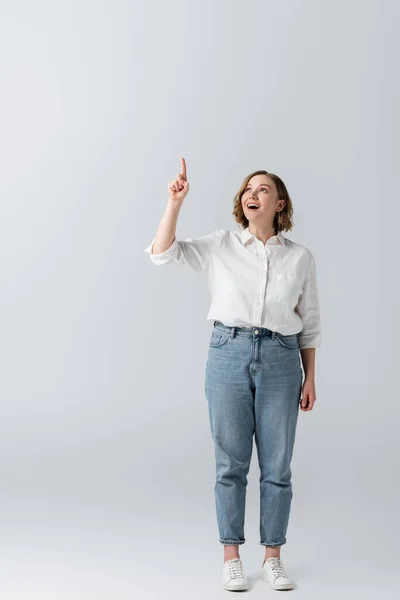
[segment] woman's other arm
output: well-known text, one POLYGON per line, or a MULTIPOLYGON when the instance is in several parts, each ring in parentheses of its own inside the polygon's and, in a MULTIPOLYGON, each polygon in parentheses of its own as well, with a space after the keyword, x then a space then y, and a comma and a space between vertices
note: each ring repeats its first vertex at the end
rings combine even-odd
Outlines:
POLYGON ((312 254, 309 265, 302 295, 297 305, 296 309, 302 320, 303 324, 303 328, 299 337, 299 341, 300 351, 305 378, 303 384, 301 401, 300 406, 301 410, 306 411, 312 410, 316 400, 315 377, 315 371, 316 349, 321 346, 321 321, 315 259, 312 254))

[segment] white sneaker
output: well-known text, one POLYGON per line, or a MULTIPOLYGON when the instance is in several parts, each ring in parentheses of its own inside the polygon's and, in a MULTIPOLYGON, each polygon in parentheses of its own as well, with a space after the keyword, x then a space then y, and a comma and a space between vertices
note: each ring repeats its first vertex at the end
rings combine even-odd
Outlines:
POLYGON ((272 589, 279 590, 286 590, 294 588, 294 583, 291 581, 286 572, 284 566, 280 557, 272 557, 265 561, 262 567, 262 571, 261 578, 269 584, 272 589))
POLYGON ((225 562, 223 568, 223 586, 226 590, 239 591, 248 589, 248 583, 247 579, 244 574, 242 562, 240 558, 234 558, 225 562))

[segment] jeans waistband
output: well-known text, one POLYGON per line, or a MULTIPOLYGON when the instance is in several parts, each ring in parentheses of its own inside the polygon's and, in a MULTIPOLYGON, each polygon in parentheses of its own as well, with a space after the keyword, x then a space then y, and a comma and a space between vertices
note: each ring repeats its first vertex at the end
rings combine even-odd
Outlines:
POLYGON ((278 333, 274 331, 267 328, 256 326, 249 327, 235 326, 224 325, 221 321, 215 320, 214 323, 214 328, 223 331, 229 331, 231 336, 233 337, 237 334, 250 336, 255 335, 258 337, 266 336, 275 337, 278 333))

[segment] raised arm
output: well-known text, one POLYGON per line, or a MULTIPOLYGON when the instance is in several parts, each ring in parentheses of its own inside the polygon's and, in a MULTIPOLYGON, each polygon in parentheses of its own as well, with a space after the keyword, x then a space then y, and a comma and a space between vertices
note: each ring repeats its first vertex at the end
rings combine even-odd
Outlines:
POLYGON ((186 164, 184 158, 181 158, 181 172, 176 179, 170 182, 168 187, 169 195, 167 206, 158 228, 156 236, 145 251, 149 253, 152 261, 155 265, 172 264, 180 264, 189 266, 198 272, 202 271, 210 262, 212 255, 222 236, 223 230, 218 230, 196 238, 187 238, 178 242, 176 238, 176 227, 180 209, 189 190, 189 185, 186 174, 186 164))
POLYGON ((185 159, 181 157, 181 173, 178 174, 176 179, 172 181, 168 184, 168 190, 169 194, 167 206, 158 228, 151 250, 151 254, 160 254, 167 250, 171 245, 175 238, 176 232, 176 226, 181 207, 185 198, 189 191, 189 184, 187 180, 186 167, 185 159))

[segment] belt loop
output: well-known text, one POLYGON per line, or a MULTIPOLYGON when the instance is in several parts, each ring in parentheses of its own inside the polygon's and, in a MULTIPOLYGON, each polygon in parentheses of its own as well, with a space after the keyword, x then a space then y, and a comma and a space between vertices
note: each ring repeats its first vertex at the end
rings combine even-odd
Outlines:
POLYGON ((236 329, 234 325, 231 329, 230 337, 233 339, 235 336, 235 329, 236 329))

